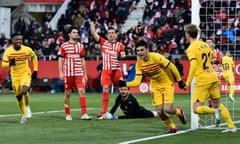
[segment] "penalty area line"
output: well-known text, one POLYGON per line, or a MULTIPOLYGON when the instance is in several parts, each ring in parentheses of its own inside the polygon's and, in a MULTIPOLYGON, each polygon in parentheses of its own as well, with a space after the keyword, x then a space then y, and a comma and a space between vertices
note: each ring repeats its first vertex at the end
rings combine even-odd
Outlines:
POLYGON ((185 129, 187 130, 183 130, 176 132, 178 133, 166 134, 155 136, 143 138, 133 140, 121 142, 117 144, 128 144, 140 142, 149 140, 158 139, 159 138, 172 136, 181 134, 186 133, 191 131, 195 131, 192 129, 185 129))

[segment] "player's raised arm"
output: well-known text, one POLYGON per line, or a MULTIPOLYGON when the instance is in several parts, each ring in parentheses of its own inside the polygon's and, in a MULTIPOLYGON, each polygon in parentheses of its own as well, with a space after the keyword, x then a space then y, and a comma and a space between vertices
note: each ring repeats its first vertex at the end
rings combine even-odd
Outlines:
POLYGON ((96 41, 99 42, 100 38, 100 37, 97 33, 96 31, 94 22, 90 22, 90 28, 91 34, 96 41))

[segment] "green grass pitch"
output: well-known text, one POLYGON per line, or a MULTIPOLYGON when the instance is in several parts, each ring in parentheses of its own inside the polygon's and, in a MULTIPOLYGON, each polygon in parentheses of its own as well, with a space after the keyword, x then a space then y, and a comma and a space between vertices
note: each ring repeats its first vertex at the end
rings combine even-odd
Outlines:
MULTIPOLYGON (((16 105, 14 94, 9 93, 0 95, 0 144, 60 144, 106 144, 129 143, 134 140, 141 139, 145 140, 137 143, 144 144, 154 144, 158 143, 167 144, 225 144, 229 143, 234 144, 239 144, 240 132, 223 134, 219 129, 208 130, 204 129, 182 132, 190 128, 190 95, 175 95, 175 106, 182 106, 188 118, 188 122, 186 125, 182 125, 176 116, 171 116, 179 129, 179 134, 175 135, 170 135, 166 137, 160 137, 168 129, 159 118, 138 119, 118 120, 98 120, 95 115, 101 112, 101 93, 87 93, 87 101, 88 113, 94 118, 89 121, 80 120, 80 112, 77 93, 73 93, 71 97, 71 104, 73 121, 66 121, 63 109, 63 93, 50 94, 48 93, 31 93, 30 99, 31 103, 31 108, 33 113, 33 117, 27 121, 26 125, 19 125, 20 117, 18 109, 16 105), (147 140, 147 138, 156 136, 160 138, 151 139, 147 140)), ((149 109, 154 110, 153 106, 151 104, 151 96, 148 94, 139 94, 134 96, 136 96, 140 104, 149 109)), ((236 96, 235 111, 235 119, 240 120, 240 100, 239 96, 236 96)), ((109 108, 113 103, 117 94, 111 94, 109 108)), ((119 109, 116 114, 122 114, 119 109)), ((230 104, 228 105, 231 112, 231 108, 230 104)), ((240 127, 238 123, 236 127, 240 127)))

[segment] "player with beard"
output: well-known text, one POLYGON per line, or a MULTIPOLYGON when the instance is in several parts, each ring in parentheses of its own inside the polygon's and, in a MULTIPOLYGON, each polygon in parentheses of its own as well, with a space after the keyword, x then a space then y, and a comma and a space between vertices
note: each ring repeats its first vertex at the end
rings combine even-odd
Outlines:
POLYGON ((117 116, 113 116, 113 120, 114 119, 120 119, 137 118, 149 118, 158 117, 158 115, 156 111, 151 111, 146 109, 138 103, 137 99, 131 94, 129 92, 129 88, 125 86, 121 86, 123 87, 119 87, 119 94, 116 99, 115 102, 115 103, 110 111, 111 114, 114 115, 114 114, 119 106, 120 106, 120 108, 124 114, 124 115, 117 116))
POLYGON ((82 115, 80 119, 85 120, 89 120, 92 118, 87 114, 86 97, 86 93, 85 89, 87 80, 87 74, 85 58, 86 52, 84 45, 77 41, 80 39, 78 28, 74 26, 70 27, 68 33, 69 39, 67 42, 63 43, 59 49, 58 56, 59 56, 58 63, 59 72, 59 76, 61 80, 64 80, 65 93, 64 100, 64 108, 66 116, 66 120, 72 120, 70 104, 70 96, 73 88, 77 88, 77 89, 79 96, 79 104, 81 108, 81 113, 82 115))
POLYGON ((107 39, 100 37, 98 33, 96 31, 95 26, 96 25, 92 22, 91 21, 90 26, 91 33, 95 41, 99 42, 101 46, 102 62, 103 65, 101 75, 101 84, 103 89, 102 90, 102 112, 96 116, 102 119, 104 115, 108 113, 108 107, 109 99, 110 99, 109 95, 110 88, 112 84, 116 87, 118 87, 118 81, 119 79, 123 79, 122 72, 120 67, 120 63, 119 58, 123 58, 126 56, 125 51, 125 47, 122 43, 117 41, 117 34, 115 29, 111 27, 108 28, 107 33, 107 39))

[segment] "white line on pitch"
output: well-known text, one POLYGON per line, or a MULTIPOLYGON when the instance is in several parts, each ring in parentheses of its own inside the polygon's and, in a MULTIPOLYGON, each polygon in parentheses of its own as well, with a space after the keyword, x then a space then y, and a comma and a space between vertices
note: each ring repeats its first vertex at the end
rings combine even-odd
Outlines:
MULTIPOLYGON (((187 129, 185 130, 179 131, 176 133, 171 134, 167 134, 155 136, 143 138, 138 139, 134 140, 127 141, 123 142, 118 143, 120 144, 129 144, 139 142, 150 140, 156 139, 164 137, 172 136, 181 134, 196 130, 198 129, 187 129)), ((215 125, 211 125, 211 126, 198 128, 201 129, 217 129, 213 127, 215 127, 215 125)), ((240 123, 240 121, 234 121, 235 124, 240 123)), ((221 126, 226 125, 226 123, 222 123, 224 124, 221 124, 221 126)), ((225 129, 223 128, 216 128, 219 129, 225 129)))
POLYGON ((191 129, 185 129, 187 130, 178 131, 177 133, 167 134, 160 135, 156 136, 148 137, 139 139, 133 140, 122 142, 118 143, 121 144, 129 144, 139 142, 150 140, 156 139, 159 138, 166 137, 170 136, 177 135, 185 133, 192 131, 194 130, 191 129))
MULTIPOLYGON (((40 114, 48 114, 53 113, 64 112, 64 110, 55 110, 53 111, 52 111, 38 112, 31 113, 35 115, 40 114)), ((8 117, 19 116, 22 114, 7 114, 3 115, 0 115, 0 117, 8 117)), ((81 109, 71 109, 71 111, 78 111, 81 109)), ((88 110, 98 109, 100 108, 88 108, 88 110)))

